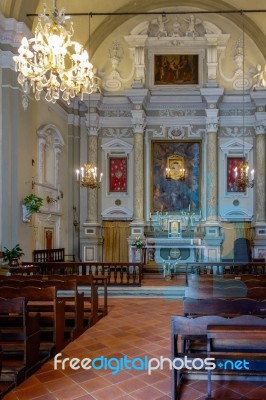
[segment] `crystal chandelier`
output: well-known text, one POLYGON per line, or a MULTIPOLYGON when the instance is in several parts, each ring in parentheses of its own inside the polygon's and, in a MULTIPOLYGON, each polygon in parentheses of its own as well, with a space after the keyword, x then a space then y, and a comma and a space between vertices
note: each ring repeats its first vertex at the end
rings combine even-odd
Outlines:
POLYGON ((16 71, 19 71, 18 80, 25 94, 29 94, 31 87, 36 100, 40 100, 42 90, 46 91, 45 99, 49 102, 55 103, 61 97, 69 104, 71 99, 78 95, 82 98, 84 93, 90 93, 97 90, 97 86, 93 71, 93 67, 89 60, 88 52, 77 42, 73 41, 72 38, 74 31, 72 22, 66 27, 68 17, 64 15, 65 10, 58 11, 56 5, 56 0, 53 0, 53 10, 51 16, 46 14, 46 6, 44 6, 44 13, 39 15, 34 38, 28 39, 24 36, 18 51, 18 55, 13 57, 15 64, 16 71))
POLYGON ((101 172, 99 178, 98 177, 97 168, 94 164, 90 163, 86 164, 83 164, 85 165, 79 169, 81 170, 76 170, 77 181, 80 182, 81 187, 91 188, 92 189, 99 188, 103 174, 101 172))
POLYGON ((255 174, 254 168, 251 172, 249 176, 249 166, 247 161, 243 158, 242 162, 238 165, 240 166, 234 168, 235 178, 235 182, 237 186, 239 191, 245 191, 247 187, 248 188, 253 188, 255 183, 254 178, 254 172, 255 174))

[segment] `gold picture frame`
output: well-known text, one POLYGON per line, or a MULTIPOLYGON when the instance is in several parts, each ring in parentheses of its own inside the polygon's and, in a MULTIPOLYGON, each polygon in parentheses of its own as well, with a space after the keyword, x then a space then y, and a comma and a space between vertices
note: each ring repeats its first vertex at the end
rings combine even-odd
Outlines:
POLYGON ((181 235, 181 227, 182 223, 181 219, 173 219, 168 221, 168 237, 171 238, 180 237, 181 235))

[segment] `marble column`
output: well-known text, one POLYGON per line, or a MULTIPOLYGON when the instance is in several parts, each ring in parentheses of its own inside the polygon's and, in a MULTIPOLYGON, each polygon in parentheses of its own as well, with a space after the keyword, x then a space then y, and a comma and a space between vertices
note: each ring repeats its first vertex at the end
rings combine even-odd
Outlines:
POLYGON ((266 218, 266 213, 265 206, 266 208, 265 193, 265 186, 266 182, 265 175, 265 163, 266 159, 265 154, 265 129, 264 125, 257 125, 256 128, 256 169, 255 175, 256 183, 255 187, 256 193, 256 222, 265 222, 266 218))
POLYGON ((217 222, 218 220, 218 180, 217 182, 218 174, 218 161, 217 138, 218 120, 216 119, 213 120, 207 119, 206 129, 207 131, 207 187, 207 191, 206 193, 207 199, 206 203, 207 207, 207 222, 217 222))
POLYGON ((145 118, 145 114, 143 110, 132 110, 132 118, 134 133, 134 222, 143 223, 144 219, 144 138, 145 118))
MULTIPOLYGON (((98 166, 98 133, 97 128, 93 127, 90 127, 88 132, 88 157, 89 163, 91 163, 97 166, 98 166)), ((98 190, 96 189, 90 189, 89 187, 88 192, 88 216, 87 218, 88 222, 97 222, 98 220, 98 190)))

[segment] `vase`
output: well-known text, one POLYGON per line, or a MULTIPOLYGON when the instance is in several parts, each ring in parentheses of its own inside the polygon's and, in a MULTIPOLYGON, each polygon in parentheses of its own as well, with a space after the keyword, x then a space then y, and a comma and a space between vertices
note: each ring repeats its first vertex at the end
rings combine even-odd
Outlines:
POLYGON ((17 267, 19 264, 19 259, 17 258, 11 258, 13 259, 9 260, 9 266, 12 267, 17 267))

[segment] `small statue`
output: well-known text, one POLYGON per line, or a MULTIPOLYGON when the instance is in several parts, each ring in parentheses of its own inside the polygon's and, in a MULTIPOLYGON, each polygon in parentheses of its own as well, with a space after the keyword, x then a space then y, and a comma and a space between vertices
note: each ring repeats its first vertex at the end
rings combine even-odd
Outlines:
POLYGON ((181 33, 180 26, 181 26, 179 22, 178 17, 176 17, 174 22, 173 25, 173 29, 172 36, 174 37, 178 37, 182 36, 182 31, 181 33))
POLYGON ((190 15, 190 17, 188 18, 184 18, 184 21, 188 23, 188 27, 186 32, 186 36, 189 37, 193 37, 193 39, 198 35, 197 30, 196 32, 195 26, 201 23, 201 20, 199 19, 195 19, 194 15, 190 15))
POLYGON ((167 31, 165 27, 165 23, 169 21, 163 17, 165 16, 159 15, 156 21, 156 23, 158 26, 158 30, 157 37, 167 37, 168 35, 167 31))
POLYGON ((253 79, 255 79, 255 82, 252 87, 252 90, 259 89, 265 89, 266 87, 266 64, 263 70, 260 64, 257 64, 255 72, 257 72, 253 75, 253 79))

